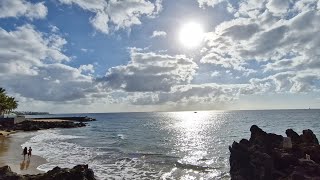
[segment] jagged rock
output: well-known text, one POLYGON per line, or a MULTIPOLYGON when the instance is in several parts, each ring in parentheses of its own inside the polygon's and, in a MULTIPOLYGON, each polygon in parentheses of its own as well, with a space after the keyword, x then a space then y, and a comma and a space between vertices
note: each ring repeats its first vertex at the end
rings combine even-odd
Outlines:
POLYGON ((11 171, 11 168, 8 166, 2 166, 4 167, 0 167, 0 180, 24 180, 24 178, 17 174, 11 171))
POLYGON ((273 148, 278 148, 282 145, 282 141, 283 137, 280 135, 273 134, 271 133, 267 133, 265 132, 257 126, 255 125, 254 125, 250 128, 251 134, 251 136, 249 142, 258 146, 261 148, 265 149, 269 154, 273 148))
POLYGON ((302 140, 303 143, 308 143, 315 144, 319 145, 318 139, 316 137, 313 132, 309 129, 305 130, 303 130, 303 134, 300 136, 302 140))
POLYGON ((297 133, 291 129, 287 129, 286 132, 287 137, 290 137, 292 142, 296 144, 300 144, 301 142, 300 136, 297 134, 299 133, 297 133))
POLYGON ((286 130, 287 137, 291 138, 293 144, 292 148, 283 148, 283 136, 265 132, 254 124, 250 129, 251 135, 249 140, 243 139, 238 143, 234 142, 230 148, 229 146, 230 154, 230 171, 231 179, 236 180, 285 180, 316 179, 320 179, 320 147, 317 138, 311 130, 304 130, 302 135, 300 136, 291 129, 286 130), (306 154, 310 155, 310 160, 305 159, 306 154))
POLYGON ((230 158, 230 168, 231 168, 230 172, 233 172, 233 177, 236 179, 240 179, 244 177, 251 179, 253 178, 253 174, 250 172, 253 167, 251 163, 250 165, 250 154, 248 148, 245 144, 234 142, 232 145, 232 147, 229 147, 230 153, 231 151, 230 158))
POLYGON ((88 165, 78 165, 70 169, 66 168, 62 168, 56 167, 46 173, 39 174, 35 175, 19 175, 16 173, 12 172, 9 166, 5 166, 0 168, 0 180, 95 180, 94 173, 91 169, 88 168, 88 165))
POLYGON ((15 125, 14 128, 14 129, 18 130, 29 131, 34 131, 43 129, 58 128, 70 128, 83 127, 87 125, 83 122, 77 123, 71 121, 53 122, 35 121, 24 121, 20 123, 15 125))

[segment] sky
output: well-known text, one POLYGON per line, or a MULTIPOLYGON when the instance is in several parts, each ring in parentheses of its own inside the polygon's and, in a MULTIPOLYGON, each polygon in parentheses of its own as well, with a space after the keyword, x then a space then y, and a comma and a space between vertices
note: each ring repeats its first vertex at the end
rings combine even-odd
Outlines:
POLYGON ((320 108, 320 0, 315 0, 129 0, 0 0, 0 86, 6 89, 8 94, 15 97, 19 102, 19 111, 46 111, 51 113, 161 111, 196 110, 284 109, 309 108, 320 108))

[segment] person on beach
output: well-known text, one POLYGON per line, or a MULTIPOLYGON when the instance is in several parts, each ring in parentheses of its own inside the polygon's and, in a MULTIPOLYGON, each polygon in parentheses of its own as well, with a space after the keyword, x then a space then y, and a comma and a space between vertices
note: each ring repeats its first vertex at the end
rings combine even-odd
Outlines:
POLYGON ((28 151, 27 147, 25 147, 22 154, 23 154, 24 158, 25 161, 25 156, 26 156, 28 152, 26 151, 28 151))
POLYGON ((30 146, 28 152, 28 158, 30 158, 32 154, 32 150, 30 146))

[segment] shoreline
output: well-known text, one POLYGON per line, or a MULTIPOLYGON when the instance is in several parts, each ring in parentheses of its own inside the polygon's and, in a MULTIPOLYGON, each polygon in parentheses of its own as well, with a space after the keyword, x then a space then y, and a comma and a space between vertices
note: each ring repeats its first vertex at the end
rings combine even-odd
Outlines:
POLYGON ((32 155, 29 160, 27 156, 26 155, 25 161, 22 154, 21 155, 22 151, 23 150, 21 146, 29 137, 26 138, 20 137, 19 138, 15 132, 9 132, 10 135, 0 136, 0 167, 7 165, 10 166, 12 171, 21 175, 30 174, 30 175, 35 174, 43 173, 46 171, 41 171, 36 168, 40 166, 41 165, 47 163, 46 159, 37 155, 32 155))
POLYGON ((11 132, 0 130, 0 137, 7 137, 11 134, 15 133, 17 131, 9 131, 11 132))
POLYGON ((96 119, 85 117, 78 119, 78 123, 76 123, 77 119, 76 117, 69 117, 70 119, 51 118, 37 119, 32 119, 22 122, 18 124, 20 126, 7 127, 8 130, 12 129, 11 131, 0 130, 0 167, 8 165, 11 169, 13 173, 14 172, 21 175, 30 174, 30 175, 35 174, 44 173, 46 172, 36 169, 41 165, 47 163, 46 159, 37 155, 31 155, 30 159, 26 156, 24 160, 22 153, 23 149, 21 145, 31 138, 33 132, 37 132, 40 130, 45 130, 55 128, 75 128, 87 126, 82 122, 93 121, 96 119), (19 129, 14 131, 12 130, 14 129, 19 129))

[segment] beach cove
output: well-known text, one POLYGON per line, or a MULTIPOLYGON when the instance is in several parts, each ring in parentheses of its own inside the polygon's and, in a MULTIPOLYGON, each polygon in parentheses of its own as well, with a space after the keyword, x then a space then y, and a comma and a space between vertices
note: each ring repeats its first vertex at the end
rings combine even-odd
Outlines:
MULTIPOLYGON (((5 126, 12 123, 2 124, 2 128, 7 130, 0 130, 0 167, 9 166, 11 171, 18 174, 23 175, 30 175, 42 173, 46 172, 37 168, 42 164, 47 163, 46 159, 33 153, 31 157, 26 156, 24 157, 22 152, 24 147, 23 144, 37 133, 41 133, 49 129, 54 128, 69 128, 84 127, 85 123, 82 122, 93 121, 95 120, 87 117, 62 117, 60 118, 44 118, 36 119, 38 118, 30 119, 30 118, 24 121, 17 124, 5 126), (75 123, 79 121, 81 123, 75 123)), ((9 119, 5 122, 10 121, 9 119)))
MULTIPOLYGON (((116 113, 84 114, 97 119, 97 121, 89 122, 87 126, 80 128, 60 128, 30 132, 20 132, 9 135, 13 139, 17 139, 19 150, 23 147, 32 147, 33 153, 45 159, 36 169, 47 172, 57 166, 64 168, 72 168, 79 164, 88 164, 93 171, 97 179, 186 179, 190 178, 201 179, 230 179, 229 146, 235 141, 239 142, 243 138, 250 138, 250 126, 256 124, 265 131, 285 136, 285 131, 290 128, 301 134, 304 129, 312 129, 318 138, 320 134, 319 110, 265 110, 261 111, 216 111, 178 112, 136 113, 116 113)), ((21 151, 16 157, 22 158, 21 151)), ((22 161, 17 161, 17 166, 22 161)))
POLYGON ((21 145, 31 137, 33 136, 33 132, 20 132, 12 134, 5 136, 0 136, 0 167, 7 165, 10 166, 12 171, 22 175, 25 174, 36 174, 45 172, 37 169, 38 166, 47 162, 45 159, 39 156, 33 154, 29 160, 27 156, 24 161, 24 159, 22 153, 23 149, 21 145))

